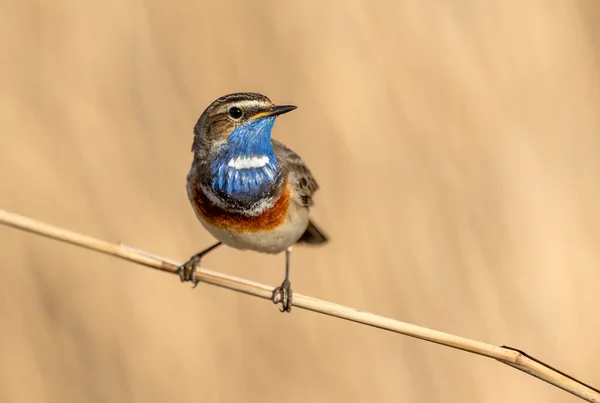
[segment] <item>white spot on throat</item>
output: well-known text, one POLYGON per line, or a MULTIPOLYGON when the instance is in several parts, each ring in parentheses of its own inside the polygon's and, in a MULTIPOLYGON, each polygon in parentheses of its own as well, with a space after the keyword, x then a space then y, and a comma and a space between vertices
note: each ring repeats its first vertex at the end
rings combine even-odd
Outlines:
POLYGON ((268 164, 270 160, 268 156, 262 155, 263 156, 241 157, 235 157, 228 161, 228 166, 237 169, 244 169, 261 168, 268 164))

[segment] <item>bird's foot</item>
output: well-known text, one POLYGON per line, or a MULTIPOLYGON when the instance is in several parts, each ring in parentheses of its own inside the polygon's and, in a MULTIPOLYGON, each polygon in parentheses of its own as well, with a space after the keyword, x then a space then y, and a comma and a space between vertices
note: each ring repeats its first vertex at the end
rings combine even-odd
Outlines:
POLYGON ((193 283, 193 288, 197 288, 196 287, 199 281, 196 277, 196 273, 201 261, 202 256, 198 255, 194 255, 194 256, 190 258, 187 262, 178 267, 177 272, 180 278, 181 282, 188 282, 188 281, 193 283))
POLYGON ((293 293, 290 287, 290 282, 286 279, 281 285, 273 290, 272 295, 272 300, 275 305, 281 302, 282 306, 280 310, 282 312, 291 312, 293 293))

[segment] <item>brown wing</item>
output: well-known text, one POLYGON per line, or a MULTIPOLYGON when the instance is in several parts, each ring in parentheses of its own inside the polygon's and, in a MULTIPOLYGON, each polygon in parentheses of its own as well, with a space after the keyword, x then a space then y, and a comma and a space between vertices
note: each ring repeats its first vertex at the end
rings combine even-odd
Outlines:
MULTIPOLYGON (((288 182, 294 190, 294 196, 300 204, 307 208, 313 205, 313 195, 319 188, 318 184, 303 160, 295 152, 276 140, 272 140, 272 145, 281 167, 284 171, 288 173, 288 182)), ((310 220, 306 230, 297 243, 303 243, 315 245, 319 245, 328 242, 328 237, 310 220)))
POLYGON ((319 187, 315 179, 302 159, 295 152, 276 140, 272 140, 273 149, 284 172, 288 172, 288 180, 299 200, 303 206, 308 207, 313 206, 313 194, 317 191, 319 187))

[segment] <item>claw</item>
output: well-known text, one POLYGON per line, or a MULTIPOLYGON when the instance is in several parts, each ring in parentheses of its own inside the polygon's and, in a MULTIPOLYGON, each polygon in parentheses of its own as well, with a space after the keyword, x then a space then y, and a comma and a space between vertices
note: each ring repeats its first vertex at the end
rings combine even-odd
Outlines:
POLYGON ((292 302, 293 296, 293 292, 290 287, 290 282, 286 279, 282 284, 282 285, 274 289, 272 293, 272 300, 275 305, 281 302, 282 306, 279 312, 291 312, 292 302))
POLYGON ((180 266, 178 267, 177 272, 180 278, 180 282, 188 282, 188 281, 193 283, 193 288, 196 288, 199 282, 199 281, 196 277, 196 273, 197 269, 200 265, 201 257, 196 255, 180 266))

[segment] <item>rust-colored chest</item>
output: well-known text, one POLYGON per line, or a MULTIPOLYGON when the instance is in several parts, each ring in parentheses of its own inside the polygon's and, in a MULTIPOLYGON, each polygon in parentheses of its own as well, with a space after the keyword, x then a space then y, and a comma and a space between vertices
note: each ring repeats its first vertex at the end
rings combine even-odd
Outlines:
POLYGON ((210 224, 220 228, 242 232, 248 232, 267 231, 278 227, 285 222, 291 201, 291 191, 286 182, 284 190, 272 207, 266 210, 262 214, 255 216, 248 216, 243 214, 230 212, 223 209, 216 205, 205 195, 200 186, 193 184, 190 187, 190 200, 197 214, 202 217, 210 224))

